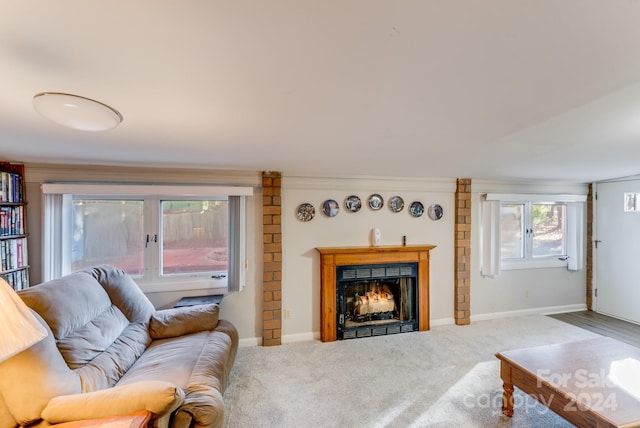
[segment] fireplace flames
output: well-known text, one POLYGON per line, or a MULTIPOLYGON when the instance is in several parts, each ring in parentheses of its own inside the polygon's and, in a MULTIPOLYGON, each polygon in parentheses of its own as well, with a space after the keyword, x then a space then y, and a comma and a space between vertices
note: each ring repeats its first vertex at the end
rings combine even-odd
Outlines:
POLYGON ((356 294, 355 297, 355 313, 359 316, 371 314, 390 312, 394 311, 395 306, 394 297, 389 288, 386 284, 382 285, 375 283, 371 290, 362 295, 356 294))

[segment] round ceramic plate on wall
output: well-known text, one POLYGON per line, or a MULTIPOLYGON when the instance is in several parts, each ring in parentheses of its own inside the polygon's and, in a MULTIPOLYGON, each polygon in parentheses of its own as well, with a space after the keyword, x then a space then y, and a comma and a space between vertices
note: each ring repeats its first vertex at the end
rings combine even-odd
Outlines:
POLYGON ((401 211, 404 207, 404 203, 403 199, 399 196, 394 196, 389 199, 389 206, 391 210, 391 211, 396 212, 396 213, 401 211))
POLYGON ((309 203, 303 203, 298 206, 297 212, 297 216, 299 220, 305 222, 309 221, 313 219, 315 215, 315 209, 313 205, 309 203))
POLYGON ((432 204, 428 209, 428 215, 430 219, 434 220, 438 220, 442 218, 443 214, 443 208, 438 204, 432 204))
POLYGON ((324 215, 328 217, 333 217, 337 215, 339 211, 339 206, 338 202, 332 199, 329 199, 324 201, 322 210, 323 210, 324 215))
POLYGON ((382 196, 378 194, 372 194, 371 196, 370 194, 368 201, 369 207, 373 210, 378 210, 382 208, 384 203, 382 196))
POLYGON ((361 209, 362 203, 359 197, 354 195, 351 195, 345 199, 345 209, 351 212, 357 212, 361 209))
POLYGON ((422 203, 418 201, 415 201, 411 203, 410 208, 410 212, 411 216, 415 217, 419 217, 423 215, 424 211, 424 207, 422 203))

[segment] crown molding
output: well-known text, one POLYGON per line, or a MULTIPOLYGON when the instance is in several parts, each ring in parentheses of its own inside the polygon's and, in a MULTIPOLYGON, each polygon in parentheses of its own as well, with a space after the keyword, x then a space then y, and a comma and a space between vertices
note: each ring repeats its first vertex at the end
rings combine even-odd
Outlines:
POLYGON ((228 171, 224 170, 153 168, 82 165, 41 164, 25 164, 25 182, 35 182, 39 183, 52 182, 102 182, 170 184, 207 184, 230 185, 257 187, 261 187, 261 173, 253 171, 228 171))
POLYGON ((366 190, 376 189, 376 191, 397 191, 436 192, 451 193, 456 191, 456 179, 446 178, 414 178, 392 177, 328 177, 286 176, 282 178, 282 189, 298 189, 321 190, 327 189, 351 191, 366 190))

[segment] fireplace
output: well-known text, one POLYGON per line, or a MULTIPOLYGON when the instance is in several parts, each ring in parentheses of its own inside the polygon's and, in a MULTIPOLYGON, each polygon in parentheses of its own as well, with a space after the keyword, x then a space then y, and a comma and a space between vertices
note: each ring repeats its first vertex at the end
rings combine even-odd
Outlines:
POLYGON ((396 263, 392 264, 360 265, 337 267, 337 286, 336 290, 337 306, 337 340, 398 333, 403 332, 414 331, 418 329, 417 284, 417 263, 396 263))
POLYGON ((429 329, 429 251, 436 246, 386 246, 382 247, 357 247, 317 248, 321 255, 321 341, 331 341, 429 329))

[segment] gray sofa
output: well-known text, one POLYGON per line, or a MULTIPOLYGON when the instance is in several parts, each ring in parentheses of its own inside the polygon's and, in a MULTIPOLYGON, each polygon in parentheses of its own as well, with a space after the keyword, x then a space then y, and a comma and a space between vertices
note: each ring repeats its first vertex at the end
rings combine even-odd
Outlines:
POLYGON ((218 305, 207 305, 157 310, 125 272, 110 266, 99 266, 35 286, 18 293, 46 327, 49 333, 43 341, 0 364, 0 428, 13 428, 20 425, 42 427, 71 421, 101 418, 147 410, 153 413, 150 426, 183 428, 220 427, 224 426, 224 404, 222 398, 238 347, 238 333, 230 322, 218 319, 218 305))

